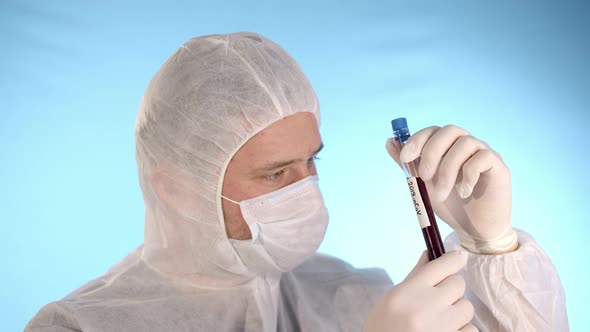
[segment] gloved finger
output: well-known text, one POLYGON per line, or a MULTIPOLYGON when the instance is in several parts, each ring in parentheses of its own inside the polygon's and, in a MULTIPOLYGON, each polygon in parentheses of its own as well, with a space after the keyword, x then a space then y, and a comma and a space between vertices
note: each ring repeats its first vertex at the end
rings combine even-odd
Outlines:
POLYGON ((445 316, 446 319, 448 319, 448 324, 453 327, 453 330, 458 330, 470 323, 474 316, 474 308, 472 304, 468 300, 463 297, 450 307, 449 310, 445 316))
POLYGON ((449 306, 455 303, 464 296, 466 285, 464 278, 458 274, 453 274, 445 279, 441 282, 435 287, 437 292, 440 296, 437 298, 441 299, 443 305, 449 306))
POLYGON ((400 155, 401 145, 401 144, 392 137, 391 137, 386 140, 386 149, 392 159, 401 167, 400 155))
POLYGON ((400 157, 401 161, 407 163, 414 160, 420 156, 423 147, 430 138, 436 132, 441 128, 438 126, 432 126, 423 129, 417 132, 410 137, 403 148, 400 153, 400 157))
POLYGON ((470 196, 482 173, 489 171, 495 166, 500 165, 500 160, 496 153, 489 149, 479 151, 475 154, 467 161, 465 163, 462 168, 462 182, 457 190, 460 197, 464 199, 470 196))
POLYGON ((479 330, 475 325, 471 324, 467 324, 462 328, 458 331, 463 332, 479 332, 479 330))
POLYGON ((424 145, 421 152, 421 160, 418 172, 421 178, 425 181, 429 181, 434 175, 440 163, 447 152, 451 147, 460 137, 470 135, 467 131, 459 127, 451 125, 448 125, 435 132, 432 136, 424 145))
POLYGON ((412 280, 419 283, 425 283, 431 286, 435 286, 449 276, 458 272, 465 266, 469 255, 463 250, 456 250, 447 253, 440 257, 434 260, 429 262, 420 269, 417 272, 413 277, 412 280))
POLYGON ((445 201, 455 186, 461 168, 465 162, 481 149, 487 148, 486 144, 472 136, 468 135, 459 137, 452 145, 443 158, 437 171, 437 178, 436 189, 433 194, 433 198, 438 201, 445 201))
POLYGON ((423 251, 416 265, 415 266, 406 277, 404 280, 412 278, 421 268, 429 262, 429 258, 427 252, 425 251, 423 251))

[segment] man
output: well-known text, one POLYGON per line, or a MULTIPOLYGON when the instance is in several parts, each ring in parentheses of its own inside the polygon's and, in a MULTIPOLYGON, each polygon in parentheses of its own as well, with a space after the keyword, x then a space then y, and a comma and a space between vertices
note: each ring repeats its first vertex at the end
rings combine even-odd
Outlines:
POLYGON ((141 104, 136 125, 137 162, 146 208, 144 243, 110 271, 58 301, 44 306, 25 328, 29 331, 361 331, 496 331, 563 331, 568 329, 563 289, 553 265, 528 234, 512 230, 510 218, 510 173, 497 153, 459 127, 427 128, 415 134, 400 153, 389 139, 386 147, 395 162, 407 162, 421 157, 419 171, 433 195, 436 214, 457 231, 448 238, 447 249, 457 249, 428 264, 425 254, 404 281, 394 287, 382 269, 359 270, 337 259, 315 253, 324 236, 329 218, 319 188, 314 159, 323 146, 319 132, 320 116, 316 95, 300 67, 280 46, 255 33, 204 36, 190 40, 171 56, 150 82, 141 104))

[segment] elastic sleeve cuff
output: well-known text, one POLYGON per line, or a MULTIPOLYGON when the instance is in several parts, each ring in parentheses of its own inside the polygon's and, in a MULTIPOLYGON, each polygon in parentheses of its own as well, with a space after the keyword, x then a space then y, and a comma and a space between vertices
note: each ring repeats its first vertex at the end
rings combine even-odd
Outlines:
POLYGON ((459 243, 461 247, 472 253, 479 254, 494 255, 508 253, 516 250, 519 246, 519 234, 515 229, 510 226, 504 232, 494 239, 486 241, 475 239, 466 234, 459 232, 454 232, 449 235, 445 241, 449 241, 459 243))

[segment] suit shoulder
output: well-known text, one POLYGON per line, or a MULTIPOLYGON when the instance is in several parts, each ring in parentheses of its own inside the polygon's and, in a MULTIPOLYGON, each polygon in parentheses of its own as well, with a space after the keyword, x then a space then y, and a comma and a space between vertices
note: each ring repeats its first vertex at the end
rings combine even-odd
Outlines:
POLYGON ((56 302, 52 302, 42 307, 39 311, 30 321, 24 329, 25 332, 35 332, 39 331, 56 332, 65 332, 82 331, 78 323, 73 310, 63 301, 58 301, 56 302))

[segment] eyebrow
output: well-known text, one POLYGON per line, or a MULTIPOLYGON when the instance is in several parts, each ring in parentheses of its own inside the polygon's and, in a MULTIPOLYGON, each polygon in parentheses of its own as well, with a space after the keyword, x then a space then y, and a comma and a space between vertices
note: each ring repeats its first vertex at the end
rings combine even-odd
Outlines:
MULTIPOLYGON (((292 160, 275 162, 264 166, 263 167, 258 169, 257 171, 260 172, 266 172, 275 170, 284 167, 288 166, 296 162, 302 160, 300 159, 294 159, 292 160)), ((312 157, 318 154, 324 147, 323 141, 317 150, 312 153, 312 157)))

